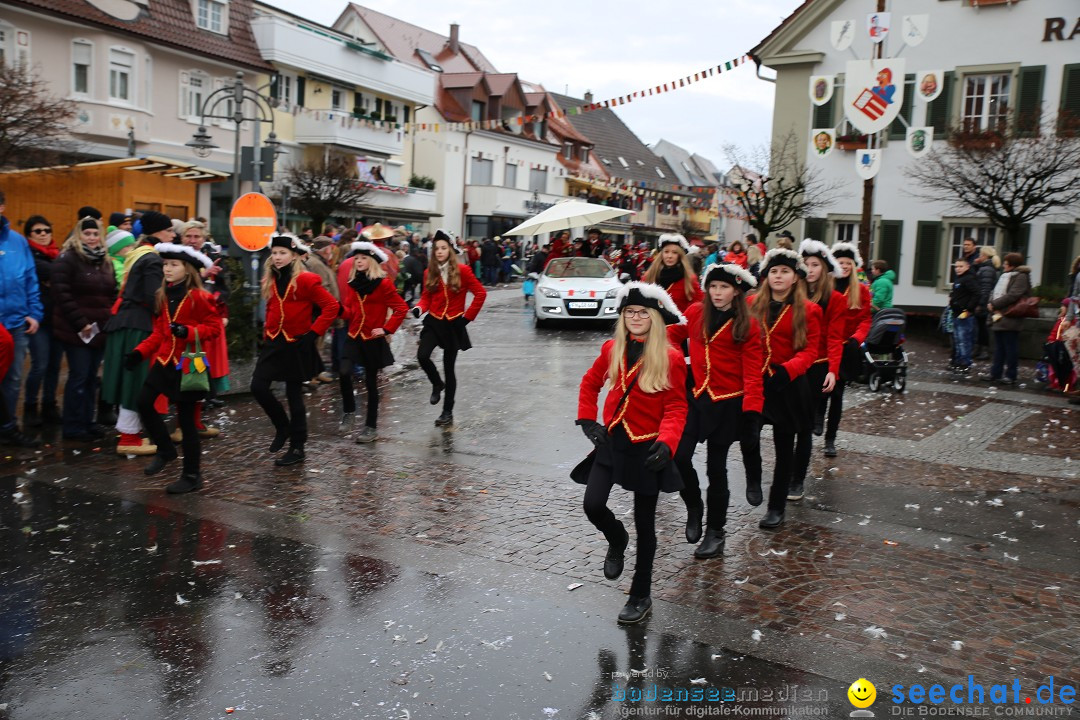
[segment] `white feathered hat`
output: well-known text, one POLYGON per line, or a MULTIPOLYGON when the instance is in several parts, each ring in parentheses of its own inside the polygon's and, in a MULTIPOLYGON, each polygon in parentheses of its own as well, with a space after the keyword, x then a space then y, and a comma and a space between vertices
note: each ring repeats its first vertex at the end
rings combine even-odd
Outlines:
POLYGON ((205 268, 209 268, 213 265, 213 261, 206 255, 188 246, 174 243, 159 243, 154 245, 154 249, 162 259, 171 259, 186 262, 196 267, 196 269, 205 268))
POLYGON ((707 292, 709 284, 714 281, 720 281, 731 285, 737 289, 744 292, 757 286, 758 282, 748 270, 734 263, 723 264, 713 263, 706 268, 702 275, 701 284, 702 290, 707 292))
POLYGON ((793 250, 789 250, 785 248, 773 248, 766 253, 762 260, 759 273, 761 277, 765 277, 771 268, 777 266, 785 266, 789 267, 802 277, 806 277, 806 267, 801 255, 793 250))
POLYGON ((819 257, 831 273, 836 277, 843 277, 838 263, 828 246, 824 243, 810 238, 806 238, 799 244, 799 253, 804 259, 810 257, 819 257))
POLYGON ((835 258, 847 258, 852 259, 857 269, 863 267, 863 260, 856 245, 852 243, 842 242, 832 244, 831 251, 835 258))
POLYGON ((634 281, 624 285, 616 296, 617 306, 620 312, 629 305, 638 305, 659 311, 666 325, 681 324, 686 324, 686 319, 681 313, 668 293, 661 287, 654 284, 634 281))
POLYGON ((685 254, 690 252, 690 245, 684 236, 680 234, 670 233, 665 233, 660 236, 658 242, 658 249, 661 250, 667 245, 672 244, 679 246, 685 254))
POLYGON ((373 258, 380 263, 384 263, 388 261, 388 257, 385 252, 372 243, 365 241, 356 241, 350 244, 350 255, 363 254, 373 258))

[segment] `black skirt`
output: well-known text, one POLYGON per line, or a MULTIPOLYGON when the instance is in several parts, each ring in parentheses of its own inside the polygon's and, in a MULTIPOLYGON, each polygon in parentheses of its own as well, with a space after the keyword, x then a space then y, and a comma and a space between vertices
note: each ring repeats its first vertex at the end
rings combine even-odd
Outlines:
POLYGON ((778 391, 768 390, 768 379, 766 379, 766 388, 764 395, 763 422, 774 425, 774 429, 794 433, 812 430, 816 395, 812 394, 805 374, 796 378, 778 391))
POLYGON ((362 365, 368 371, 375 371, 393 365, 395 361, 390 348, 388 338, 385 336, 366 340, 350 337, 345 340, 342 352, 343 365, 348 368, 354 365, 362 365))
POLYGON ((609 436, 608 441, 591 452, 571 473, 571 479, 581 484, 586 484, 594 465, 602 466, 608 469, 615 483, 626 490, 647 495, 657 495, 661 492, 677 492, 685 487, 673 460, 658 472, 647 470, 644 463, 655 440, 633 443, 620 424, 609 436))
POLYGON ((822 389, 826 376, 829 371, 827 362, 816 363, 810 367, 806 374, 809 389, 811 394, 812 400, 817 401, 823 394, 822 389))
POLYGON ((205 391, 193 392, 180 392, 181 373, 173 364, 163 365, 155 360, 152 364, 144 383, 158 393, 167 397, 170 402, 195 402, 204 400, 207 394, 205 391))
POLYGON ((264 341, 252 377, 263 381, 303 382, 310 380, 314 375, 312 341, 305 336, 289 343, 282 334, 277 337, 264 341))
POLYGON ((856 381, 862 373, 864 357, 863 351, 859 345, 844 343, 840 367, 840 377, 837 381, 856 381))
POLYGON ((696 417, 697 433, 697 443, 707 440, 730 444, 735 442, 740 438, 743 396, 717 401, 711 401, 706 390, 700 397, 691 400, 689 412, 694 413, 696 417))
POLYGON ((421 333, 421 343, 426 335, 433 336, 437 345, 444 350, 452 350, 467 351, 472 347, 466 327, 468 323, 464 316, 451 320, 437 319, 429 314, 424 317, 423 326, 421 333))

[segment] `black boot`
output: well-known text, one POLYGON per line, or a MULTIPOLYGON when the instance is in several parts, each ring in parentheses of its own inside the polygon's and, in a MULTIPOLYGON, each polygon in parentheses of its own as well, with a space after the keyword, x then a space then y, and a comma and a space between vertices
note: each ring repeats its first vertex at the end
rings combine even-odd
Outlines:
POLYGON ((166 486, 166 492, 170 494, 180 494, 195 491, 202 487, 201 473, 183 473, 180 479, 166 486))
POLYGON ((687 543, 694 544, 701 540, 702 534, 702 521, 705 509, 703 504, 700 503, 695 506, 689 506, 687 509, 688 515, 686 523, 685 536, 687 543))
POLYGON ((652 604, 651 597, 648 596, 637 598, 630 596, 626 604, 620 612, 618 616, 618 622, 621 624, 635 624, 642 621, 648 615, 651 610, 652 604))
POLYGON ((7 431, 0 431, 0 445, 7 445, 17 447, 30 449, 39 447, 39 441, 32 439, 21 432, 17 426, 7 431))
POLYGON ((102 426, 111 427, 115 426, 118 418, 116 413, 111 405, 107 404, 99 403, 97 413, 97 423, 102 426))
POLYGON ((169 463, 176 459, 175 457, 166 457, 160 454, 155 454, 149 464, 144 467, 143 471, 145 475, 150 476, 157 474, 164 470, 169 463))
POLYGON ((62 423, 62 416, 56 402, 51 403, 47 403, 42 406, 41 418, 44 424, 56 425, 62 423))
POLYGON ((726 538, 726 534, 724 530, 716 530, 709 528, 706 532, 704 538, 701 543, 694 551, 694 557, 702 559, 716 557, 722 553, 725 545, 726 538))
POLYGON ((623 539, 620 543, 614 544, 609 543, 609 547, 604 562, 604 574, 607 579, 612 580, 616 579, 623 573, 625 551, 629 541, 629 537, 628 533, 620 523, 623 539))
POLYGON ((289 438, 290 433, 288 428, 282 429, 278 428, 274 439, 269 447, 269 453, 275 453, 282 449, 289 438))
POLYGON ((793 478, 790 483, 787 496, 787 500, 792 501, 797 501, 803 499, 804 495, 805 478, 793 478))
POLYGON ((746 495, 746 500, 750 505, 755 507, 760 505, 763 501, 763 495, 760 481, 755 482, 747 478, 746 495))
POLYGON ((815 415, 814 423, 812 431, 814 435, 819 437, 823 434, 824 430, 825 419, 823 415, 815 415))
POLYGON ((437 426, 450 426, 453 422, 453 416, 450 411, 444 410, 440 415, 435 421, 434 424, 437 426))
POLYGON ((43 423, 41 417, 38 412, 38 407, 36 403, 24 404, 23 421, 23 427, 40 427, 43 423))
POLYGON ((831 458, 837 457, 837 451, 835 445, 835 437, 826 436, 824 443, 824 456, 831 458))
POLYGON ((767 513, 759 523, 759 527, 763 529, 775 529, 784 523, 784 512, 782 511, 772 509, 768 509, 767 513))
POLYGON ((441 381, 432 385, 432 392, 429 401, 431 405, 437 405, 441 399, 441 393, 445 388, 445 384, 441 381))
POLYGON ((305 459, 305 452, 303 446, 290 445, 290 447, 286 453, 275 461, 275 464, 282 467, 292 465, 301 462, 305 459))

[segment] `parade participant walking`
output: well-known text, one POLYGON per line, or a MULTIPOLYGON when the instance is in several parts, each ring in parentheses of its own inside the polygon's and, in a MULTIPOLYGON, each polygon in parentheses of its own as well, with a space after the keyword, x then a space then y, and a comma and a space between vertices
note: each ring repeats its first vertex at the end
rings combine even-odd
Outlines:
POLYGON ((632 282, 620 289, 614 337, 603 344, 599 355, 581 381, 576 423, 596 447, 589 457, 575 468, 571 478, 586 485, 583 506, 589 521, 603 533, 609 545, 604 562, 604 577, 614 580, 622 574, 629 534, 607 505, 611 489, 616 484, 633 493, 635 530, 637 535, 637 560, 628 600, 618 616, 619 623, 639 623, 651 610, 652 567, 656 549, 655 516, 659 492, 677 492, 684 486, 671 460, 683 433, 687 412, 685 382, 686 367, 681 353, 669 343, 664 326, 687 322, 666 292, 655 285, 632 282), (605 384, 609 387, 601 424, 597 422, 598 397, 605 384))
POLYGON ((98 374, 105 348, 105 337, 101 331, 108 321, 116 295, 115 275, 104 244, 104 235, 100 220, 87 217, 82 219, 65 243, 63 251, 53 265, 51 276, 53 303, 52 325, 54 334, 63 347, 68 366, 68 376, 65 385, 62 418, 63 438, 94 442, 106 434, 93 423, 97 396, 98 374))
POLYGON ((787 500, 802 500, 812 451, 812 437, 823 433, 824 418, 818 412, 824 396, 834 389, 839 373, 843 347, 846 311, 846 298, 835 289, 834 279, 839 273, 839 264, 827 246, 822 242, 807 238, 802 241, 799 250, 807 269, 806 282, 808 299, 822 310, 822 323, 816 359, 807 372, 807 378, 812 400, 813 428, 800 430, 797 434, 793 474, 787 500))
POLYGON ((157 242, 168 243, 175 241, 171 218, 159 212, 152 211, 143 214, 141 221, 142 234, 139 245, 126 256, 118 299, 105 328, 107 333, 102 384, 102 399, 107 403, 120 406, 116 426, 121 435, 115 452, 122 455, 152 455, 158 450, 141 436, 142 426, 138 412, 138 399, 149 369, 147 362, 129 368, 125 362, 131 351, 151 334, 157 293, 163 282, 162 262, 153 247, 157 242))
POLYGON ((460 248, 455 246, 448 232, 437 229, 432 242, 432 261, 425 273, 420 301, 412 310, 413 316, 418 318, 425 313, 417 355, 418 362, 432 383, 431 405, 437 405, 444 390, 443 411, 435 421, 436 426, 447 426, 453 423, 453 412, 457 383, 455 369, 457 353, 466 351, 472 347, 466 327, 479 314, 488 293, 468 266, 459 263, 460 248), (445 378, 441 378, 430 356, 436 347, 443 348, 443 362, 445 378), (467 309, 465 304, 469 292, 473 297, 467 309))
POLYGON ((690 246, 684 236, 677 234, 662 234, 659 239, 659 253, 658 258, 644 275, 643 282, 656 284, 664 288, 675 303, 681 313, 685 313, 690 306, 700 302, 703 296, 702 290, 698 283, 698 279, 691 266, 689 258, 690 246))
MULTIPOLYGON (((787 497, 793 469, 794 450, 796 435, 812 426, 813 396, 805 374, 817 358, 820 346, 821 308, 807 300, 805 287, 798 275, 806 273, 806 267, 797 251, 774 247, 762 260, 762 288, 751 300, 751 314, 764 329, 764 397, 763 422, 773 425, 775 461, 766 514, 758 525, 764 529, 778 528, 784 521, 787 497)), ((754 497, 748 482, 747 501, 760 500, 760 485, 754 497)), ((760 452, 749 461, 760 467, 760 452)))
POLYGON ((857 273, 863 262, 857 246, 851 243, 839 242, 832 245, 831 251, 839 266, 839 272, 835 280, 835 289, 844 295, 845 301, 844 330, 842 336, 844 340, 840 368, 840 374, 832 391, 823 397, 818 409, 819 416, 824 418, 825 433, 824 452, 825 457, 837 457, 835 442, 842 415, 845 384, 857 378, 862 368, 862 355, 861 344, 866 338, 870 328, 872 313, 871 308, 872 300, 870 288, 858 281, 857 273))
POLYGON ((352 378, 355 365, 363 366, 367 398, 365 429, 357 436, 357 443, 370 443, 377 439, 376 431, 379 402, 378 379, 379 370, 393 364, 394 359, 390 350, 389 336, 399 328, 408 311, 408 306, 398 293, 381 264, 386 262, 386 254, 371 242, 357 242, 352 244, 354 263, 350 278, 342 293, 342 305, 348 333, 338 370, 343 403, 342 426, 350 428, 356 407, 352 378))
POLYGON ((673 325, 668 328, 669 338, 675 346, 688 339, 692 379, 686 425, 674 459, 685 486, 681 493, 688 512, 686 538, 689 543, 702 542, 694 551, 695 558, 712 558, 722 553, 725 542, 725 524, 730 495, 726 465, 729 447, 742 436, 753 446, 761 430, 762 392, 762 356, 761 327, 752 317, 744 295, 758 284, 748 271, 735 264, 712 264, 704 271, 702 285, 705 292, 704 300, 689 306, 686 325, 673 325), (702 504, 698 476, 692 461, 697 445, 707 441, 707 505, 702 504), (705 537, 702 541, 702 517, 707 508, 705 537))
POLYGON ((155 405, 159 395, 165 396, 177 409, 178 420, 182 435, 183 465, 180 478, 166 486, 167 493, 177 494, 194 491, 202 487, 201 464, 201 439, 197 424, 197 406, 205 398, 206 390, 183 389, 182 375, 198 369, 184 366, 197 360, 182 358, 185 352, 202 350, 202 342, 211 342, 223 332, 223 325, 214 297, 203 289, 201 272, 214 266, 209 257, 189 246, 160 242, 154 248, 162 262, 163 284, 157 292, 152 334, 127 355, 124 363, 130 370, 149 362, 150 368, 138 397, 138 409, 141 422, 156 447, 156 455, 144 469, 146 476, 158 474, 177 457, 177 450, 155 405))
POLYGON ((29 336, 29 350, 31 365, 26 378, 23 419, 26 426, 39 426, 43 424, 59 424, 61 420, 56 397, 63 352, 63 348, 53 333, 52 322, 53 307, 51 287, 51 270, 62 248, 54 240, 53 227, 43 216, 33 215, 25 222, 24 231, 35 265, 41 301, 44 309, 43 319, 37 332, 29 336))
POLYGON ((263 346, 256 363, 250 387, 253 396, 269 417, 275 429, 275 436, 268 451, 275 454, 289 441, 289 450, 274 462, 279 466, 287 466, 304 461, 307 426, 302 384, 313 376, 312 363, 315 339, 326 332, 338 314, 339 304, 322 285, 318 275, 305 270, 301 257, 306 248, 295 235, 288 233, 271 238, 271 252, 266 264, 262 284, 262 295, 267 304, 263 346), (271 391, 271 382, 285 382, 289 413, 271 391))

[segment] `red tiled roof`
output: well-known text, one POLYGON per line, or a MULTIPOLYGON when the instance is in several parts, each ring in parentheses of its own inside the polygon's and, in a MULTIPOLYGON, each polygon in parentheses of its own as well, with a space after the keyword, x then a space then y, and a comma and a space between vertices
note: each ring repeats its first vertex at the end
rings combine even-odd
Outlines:
POLYGON ((349 8, 357 13, 371 29, 388 52, 397 59, 427 69, 427 65, 416 54, 417 49, 427 50, 446 72, 457 73, 478 71, 496 74, 496 69, 475 46, 465 43, 459 43, 459 52, 454 53, 449 50, 449 40, 448 36, 425 29, 352 2, 349 8))
POLYGON ((251 69, 271 70, 272 66, 262 59, 253 36, 250 24, 253 12, 252 0, 231 0, 227 5, 229 15, 227 36, 196 27, 191 1, 187 0, 149 0, 148 7, 133 21, 119 20, 101 11, 85 0, 10 0, 11 4, 21 6, 53 16, 71 19, 141 38, 156 44, 165 45, 251 69))
POLYGON ((439 84, 445 88, 457 88, 474 87, 485 78, 484 74, 479 72, 467 72, 463 73, 444 73, 439 76, 439 84))
POLYGON ((491 91, 491 95, 501 96, 505 96, 518 80, 517 74, 487 74, 485 78, 491 91))

